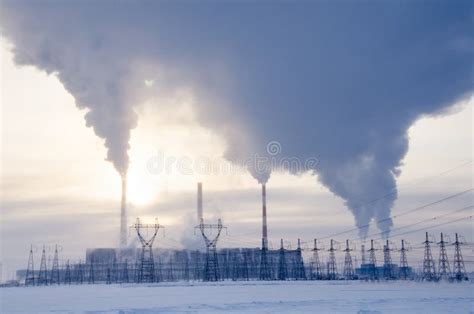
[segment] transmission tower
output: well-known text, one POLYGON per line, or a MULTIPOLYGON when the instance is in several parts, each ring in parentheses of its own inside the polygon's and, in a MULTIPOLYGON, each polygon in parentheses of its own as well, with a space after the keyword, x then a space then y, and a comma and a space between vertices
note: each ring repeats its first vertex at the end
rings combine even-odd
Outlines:
POLYGON ((375 252, 376 250, 374 247, 374 240, 371 240, 371 246, 369 250, 368 249, 369 253, 369 278, 372 280, 378 280, 378 274, 377 267, 376 256, 375 252))
POLYGON ((217 224, 204 224, 204 220, 201 218, 201 223, 194 228, 199 228, 200 231, 205 243, 206 247, 206 258, 204 272, 204 281, 219 281, 219 273, 217 252, 216 245, 221 233, 222 229, 227 228, 222 225, 220 218, 217 224), (212 230, 214 229, 218 230, 214 238, 210 238, 206 235, 205 230, 212 230))
POLYGON ((345 250, 342 251, 345 252, 344 270, 343 273, 344 277, 346 280, 350 280, 354 279, 355 275, 353 266, 352 259, 350 251, 352 251, 349 246, 349 240, 346 240, 346 246, 345 250))
POLYGON ((334 241, 332 238, 330 241, 329 257, 328 266, 328 280, 333 280, 337 279, 337 268, 335 254, 336 249, 334 247, 334 241))
POLYGON ((84 280, 84 272, 83 265, 81 260, 79 260, 79 262, 77 266, 76 275, 76 282, 79 284, 83 284, 84 280))
POLYGON ((422 275, 422 279, 427 281, 431 281, 436 279, 436 275, 435 264, 432 255, 431 251, 430 244, 433 241, 430 241, 428 236, 428 232, 426 232, 426 240, 422 243, 425 245, 424 256, 422 275))
POLYGON ((448 242, 444 241, 444 236, 442 232, 441 231, 440 238, 440 242, 438 242, 438 244, 440 248, 438 268, 438 275, 440 279, 449 280, 451 277, 451 275, 449 263, 447 252, 446 245, 448 242))
POLYGON ((69 260, 67 260, 66 265, 65 274, 65 278, 64 283, 70 285, 71 283, 71 273, 69 260))
POLYGON ((395 279, 393 271, 393 266, 391 257, 391 253, 392 249, 390 248, 390 244, 389 240, 386 240, 386 243, 384 247, 384 278, 387 280, 395 279))
POLYGON ((455 249, 454 258, 454 272, 453 270, 454 279, 458 281, 467 280, 468 280, 468 278, 466 274, 465 269, 464 263, 461 251, 461 245, 465 243, 459 241, 458 235, 456 232, 455 237, 455 241, 453 244, 455 249))
POLYGON ((45 247, 43 246, 41 259, 40 266, 39 277, 38 275, 37 285, 47 285, 48 283, 47 277, 47 273, 46 258, 45 247))
POLYGON ((36 284, 35 283, 34 268, 33 251, 32 246, 31 244, 28 262, 28 265, 25 280, 25 286, 28 286, 36 284))
POLYGON ((51 281, 50 279, 51 284, 60 284, 59 264, 59 262, 57 244, 55 247, 55 251, 54 255, 52 268, 51 275, 51 281))
POLYGON ((401 243, 400 256, 400 260, 399 275, 400 279, 408 279, 409 273, 408 274, 409 268, 407 260, 407 256, 406 253, 408 250, 405 246, 405 242, 402 238, 401 243))
POLYGON ((95 282, 95 276, 94 263, 93 258, 91 255, 90 262, 89 273, 88 280, 88 284, 94 284, 95 282))
POLYGON ((287 272, 287 268, 285 252, 284 246, 283 239, 281 239, 281 244, 279 252, 279 260, 278 275, 278 279, 281 280, 286 280, 288 275, 287 272))
POLYGON ((365 245, 363 243, 361 246, 361 265, 367 264, 366 263, 365 249, 365 245))
POLYGON ((300 239, 298 239, 295 259, 295 279, 298 280, 305 280, 306 278, 305 270, 304 265, 304 261, 303 261, 301 245, 300 239))
POLYGON ((317 245, 317 239, 314 239, 314 247, 312 251, 313 251, 313 261, 312 259, 314 273, 311 275, 313 275, 312 279, 319 280, 321 280, 323 276, 321 264, 319 256, 319 251, 321 250, 317 245))
POLYGON ((121 278, 121 282, 124 283, 129 283, 128 263, 128 259, 125 259, 122 272, 121 278))
POLYGON ((137 235, 142 245, 142 249, 139 262, 138 260, 138 268, 137 281, 138 283, 149 282, 155 282, 156 280, 154 265, 153 250, 153 243, 160 228, 165 228, 159 224, 157 218, 155 218, 155 224, 142 224, 139 218, 137 218, 136 223, 131 227, 134 227, 137 233, 137 235), (147 230, 145 231, 151 230, 151 236, 146 238, 146 235, 142 234, 143 230, 147 230))

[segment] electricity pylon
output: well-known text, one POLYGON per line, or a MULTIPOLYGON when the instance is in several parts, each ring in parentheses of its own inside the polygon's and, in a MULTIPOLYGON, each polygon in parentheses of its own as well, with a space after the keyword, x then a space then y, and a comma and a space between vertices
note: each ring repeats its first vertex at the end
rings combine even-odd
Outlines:
POLYGON ((34 268, 33 251, 32 246, 31 244, 28 262, 27 270, 25 280, 25 286, 28 286, 36 284, 35 283, 34 268))
POLYGON ((94 284, 95 282, 95 276, 94 263, 93 256, 91 256, 90 260, 88 282, 88 284, 94 284))
POLYGON ((69 260, 68 259, 66 263, 65 274, 65 278, 64 283, 70 285, 71 283, 71 272, 69 260))
POLYGON ((442 232, 441 231, 440 238, 440 242, 436 243, 439 245, 440 249, 438 265, 438 274, 439 278, 444 280, 448 280, 451 278, 451 274, 448 257, 447 253, 446 244, 449 242, 444 241, 444 236, 442 232))
POLYGON ((140 255, 140 259, 138 262, 138 268, 137 281, 138 283, 147 282, 155 282, 156 280, 154 265, 153 248, 153 243, 160 228, 165 228, 159 224, 157 218, 155 218, 155 224, 142 224, 139 218, 137 218, 136 223, 132 227, 136 229, 137 234, 142 246, 142 250, 140 255), (151 230, 151 236, 147 237, 143 234, 143 230, 147 230, 145 231, 151 230))
POLYGON ((369 273, 369 278, 372 280, 378 280, 378 274, 377 267, 376 256, 375 252, 376 250, 374 247, 374 240, 371 240, 371 246, 369 250, 369 268, 370 266, 369 273))
POLYGON ((281 280, 286 280, 288 275, 287 271, 287 267, 286 260, 285 251, 283 241, 283 239, 281 239, 281 244, 279 252, 279 260, 278 275, 278 279, 281 280))
POLYGON ((387 280, 395 279, 394 277, 392 260, 391 257, 391 253, 392 249, 390 247, 389 240, 386 240, 386 243, 384 247, 384 278, 387 280))
POLYGON ((302 252, 300 239, 298 239, 296 252, 294 270, 295 268, 295 279, 298 280, 304 280, 306 279, 306 275, 303 258, 302 256, 302 252))
POLYGON ((199 228, 199 229, 204 240, 206 247, 206 258, 204 272, 204 281, 218 281, 220 277, 219 274, 218 261, 216 245, 221 233, 222 229, 227 229, 222 224, 219 218, 217 224, 204 224, 204 220, 202 218, 199 225, 194 228, 199 228), (216 228, 217 232, 213 239, 208 237, 205 232, 207 230, 212 230, 216 228))
POLYGON ((455 248, 454 259, 454 267, 453 271, 454 279, 458 281, 467 280, 468 280, 467 276, 466 275, 465 268, 461 251, 461 245, 465 243, 459 241, 458 235, 456 232, 455 237, 455 241, 453 244, 455 248))
POLYGON ((346 248, 342 251, 346 253, 345 254, 344 268, 343 275, 346 280, 350 280, 354 279, 355 274, 354 271, 351 254, 352 249, 350 249, 349 245, 349 241, 347 238, 346 243, 346 248))
POLYGON ((336 249, 334 247, 334 241, 332 238, 330 241, 329 257, 328 266, 328 280, 333 280, 337 279, 337 268, 335 254, 336 249))
POLYGON ((428 236, 428 232, 426 232, 426 239, 423 243, 425 246, 424 255, 423 268, 422 275, 422 279, 427 281, 431 281, 436 279, 436 275, 435 264, 432 255, 430 245, 433 242, 429 240, 428 236))
POLYGON ((56 244, 55 248, 55 252, 54 255, 52 268, 51 272, 51 276, 50 283, 59 285, 60 283, 59 264, 58 249, 56 244))
POLYGON ((314 247, 312 251, 313 251, 313 261, 312 259, 313 269, 314 273, 312 275, 312 279, 319 280, 321 280, 323 276, 322 271, 322 269, 319 254, 320 248, 318 248, 317 241, 317 239, 314 239, 314 247))
POLYGON ((40 265, 40 269, 37 282, 37 285, 48 285, 47 274, 46 257, 45 248, 43 245, 42 254, 40 265))
POLYGON ((76 273, 76 282, 79 284, 83 284, 84 278, 84 272, 83 265, 81 260, 79 260, 79 262, 77 266, 76 273))
POLYGON ((400 279, 408 279, 408 272, 409 268, 407 260, 407 256, 406 253, 408 250, 405 246, 405 242, 402 238, 401 242, 400 257, 399 276, 400 279))

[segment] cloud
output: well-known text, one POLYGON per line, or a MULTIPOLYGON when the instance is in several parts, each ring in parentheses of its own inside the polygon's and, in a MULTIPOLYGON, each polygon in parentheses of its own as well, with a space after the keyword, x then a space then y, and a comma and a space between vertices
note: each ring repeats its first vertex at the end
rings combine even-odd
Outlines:
MULTIPOLYGON (((3 1, 1 31, 14 45, 17 64, 31 64, 57 75, 81 108, 88 108, 86 122, 105 142, 109 159, 120 173, 127 172, 130 131, 138 122, 133 108, 154 95, 173 95, 177 90, 186 89, 191 92, 200 123, 223 135, 227 141, 226 158, 238 162, 258 155, 267 156, 266 146, 269 141, 278 141, 283 149, 278 157, 318 158, 318 179, 332 191, 345 200, 359 227, 370 221, 387 218, 397 196, 396 178, 400 171, 400 162, 408 150, 407 130, 420 116, 435 113, 472 93, 472 2, 462 1, 455 6, 445 3, 331 3, 327 2, 273 3, 201 3, 139 1, 118 3, 3 1), (388 196, 375 202, 370 201, 388 192, 388 196)), ((270 171, 259 173, 250 167, 251 173, 262 182, 268 179, 270 171)), ((392 222, 386 219, 379 229, 388 231, 392 222)))

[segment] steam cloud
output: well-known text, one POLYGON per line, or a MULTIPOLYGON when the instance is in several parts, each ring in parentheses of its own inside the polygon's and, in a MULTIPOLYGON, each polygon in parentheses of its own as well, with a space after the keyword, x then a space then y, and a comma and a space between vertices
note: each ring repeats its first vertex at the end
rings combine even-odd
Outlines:
MULTIPOLYGON (((422 115, 437 113, 472 92, 472 1, 459 1, 455 4, 436 2, 411 3, 399 2, 335 3, 325 2, 276 3, 160 2, 153 1, 113 2, 3 1, 1 31, 13 44, 17 63, 34 65, 58 76, 66 88, 75 98, 78 106, 88 108, 86 122, 106 143, 109 159, 121 174, 126 173, 128 165, 127 151, 130 131, 137 124, 133 107, 152 93, 165 94, 183 86, 192 91, 201 123, 225 136, 228 142, 227 159, 235 161, 245 160, 257 152, 264 156, 267 142, 276 140, 283 146, 281 156, 316 157, 320 160, 317 178, 332 191, 345 200, 360 228, 370 221, 388 218, 397 195, 396 180, 401 162, 408 149, 407 129, 422 115), (154 87, 144 87, 143 80, 154 80, 154 87), (370 201, 388 192, 392 193, 377 202, 370 201)), ((270 172, 257 172, 250 167, 251 173, 261 182, 267 182, 270 172)), ((377 227, 387 233, 392 223, 388 219, 377 227)))

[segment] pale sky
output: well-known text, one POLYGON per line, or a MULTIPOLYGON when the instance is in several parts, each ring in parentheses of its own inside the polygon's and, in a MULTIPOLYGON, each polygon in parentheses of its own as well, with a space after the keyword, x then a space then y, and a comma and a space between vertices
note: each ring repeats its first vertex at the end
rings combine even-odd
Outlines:
MULTIPOLYGON (((112 247, 117 245, 119 230, 120 180, 111 163, 104 160, 106 153, 103 143, 84 122, 84 112, 76 108, 74 100, 54 74, 49 75, 30 66, 15 67, 9 43, 1 40, 2 168, 2 213, 1 218, 3 279, 10 277, 15 269, 26 266, 29 245, 41 246, 59 244, 64 258, 75 259, 84 258, 85 249, 91 247, 112 247)), ((230 166, 222 157, 226 146, 224 138, 199 124, 195 118, 192 99, 184 92, 173 99, 150 99, 138 107, 139 125, 132 132, 130 155, 129 186, 129 224, 137 217, 150 220, 157 216, 166 227, 166 236, 157 241, 157 247, 178 248, 192 245, 202 240, 193 234, 196 212, 196 182, 202 181, 204 185, 204 213, 210 220, 221 216, 229 233, 223 236, 219 246, 259 246, 261 221, 260 186, 247 172, 182 174, 174 167, 165 173, 150 173, 150 161, 159 154, 167 157, 209 160, 222 167, 230 166), (168 106, 155 104, 173 102, 176 110, 167 110, 168 106)), ((473 152, 473 97, 443 116, 421 118, 409 130, 409 150, 404 160, 398 180, 399 196, 392 211, 394 215, 473 187, 473 152), (445 174, 440 173, 461 166, 445 174)), ((298 237, 311 246, 310 240, 353 228, 355 221, 341 199, 335 196, 309 174, 298 176, 275 172, 267 185, 269 237, 274 248, 282 237, 294 246, 298 237)), ((473 204, 472 192, 455 199, 394 220, 394 228, 449 212, 473 204)), ((453 237, 455 231, 460 232, 469 242, 473 242, 472 219, 431 229, 430 233, 438 236, 442 230, 453 237)), ((423 231, 404 235, 414 246, 423 241, 423 231)), ((471 210, 445 217, 436 224, 470 215, 471 210)), ((472 246, 465 249, 466 260, 474 260, 472 246)), ((335 239, 357 238, 356 232, 335 239)), ((377 228, 371 228, 369 235, 377 232, 377 228)), ((133 232, 128 241, 133 241, 133 232)))

